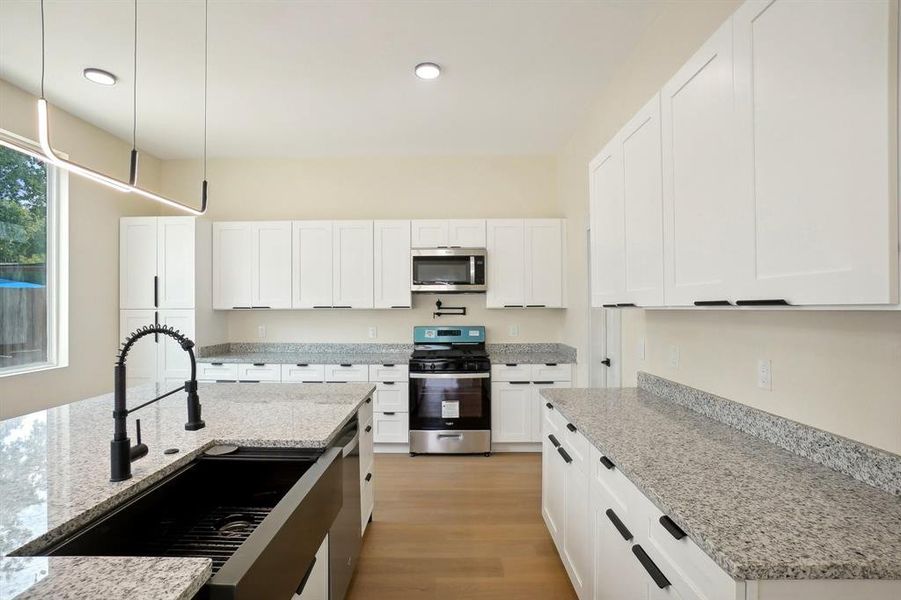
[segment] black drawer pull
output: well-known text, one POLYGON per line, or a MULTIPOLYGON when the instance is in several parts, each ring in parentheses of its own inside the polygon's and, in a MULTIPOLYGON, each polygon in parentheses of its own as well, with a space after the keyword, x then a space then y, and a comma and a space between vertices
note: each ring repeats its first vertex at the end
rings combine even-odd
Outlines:
POLYGON ((251 306, 251 308, 256 309, 269 309, 272 307, 268 306, 251 306))
POLYGON ((527 381, 510 381, 512 382, 508 382, 512 385, 527 385, 531 382, 527 381))
POLYGON ((515 363, 506 363, 505 366, 508 367, 516 367, 519 365, 515 363))
POLYGON ((353 366, 354 365, 350 364, 344 363, 346 364, 340 364, 339 366, 343 368, 348 368, 353 366))
POLYGON ((614 303, 612 304, 602 304, 602 307, 605 308, 616 308, 617 306, 618 305, 614 303))
POLYGON ((548 403, 547 401, 546 406, 548 409, 553 409, 553 405, 549 402, 548 403))
POLYGON ((396 309, 409 309, 412 307, 408 305, 393 305, 389 308, 396 309))
POLYGON ((370 403, 372 402, 372 398, 371 397, 367 397, 365 401, 365 403, 369 404, 370 403))
POLYGON ((209 364, 216 366, 223 366, 224 363, 218 362, 214 362, 209 364))
POLYGON ((611 469, 615 468, 615 464, 607 457, 602 455, 600 458, 600 461, 603 466, 608 469, 611 469))
POLYGON ((301 367, 307 367, 310 365, 307 363, 297 363, 296 366, 301 367))
POLYGON ((619 308, 624 308, 637 307, 637 305, 633 303, 618 303, 616 306, 619 308))
POLYGON ((383 366, 386 367, 395 367, 395 364, 393 363, 383 363, 383 366))
POLYGON ((396 412, 383 412, 383 415, 388 416, 395 416, 396 414, 396 412))
POLYGON ((371 481, 372 477, 371 471, 370 473, 367 473, 366 477, 365 475, 365 479, 367 482, 371 481))
POLYGON ((551 367, 558 366, 558 363, 545 363, 545 365, 551 367))
POLYGON ((313 308, 316 309, 327 309, 332 307, 329 305, 314 305, 313 308))
POLYGON ((384 381, 386 382, 381 382, 385 385, 395 385, 395 382, 393 381, 384 381))
POLYGON ((372 430, 372 426, 371 425, 367 425, 365 429, 366 434, 372 430))
POLYGON ((263 367, 267 365, 264 363, 252 363, 252 366, 257 367, 263 367))
POLYGON ((248 310, 252 307, 248 306, 233 306, 232 309, 247 310, 248 310))
POLYGON ((784 299, 760 299, 758 300, 736 300, 736 306, 789 306, 790 304, 784 299))
POLYGON ((531 383, 533 383, 537 385, 550 385, 554 383, 553 381, 535 381, 531 383))
POLYGON ((699 307, 722 306, 732 306, 731 302, 727 300, 710 300, 706 301, 694 301, 693 305, 699 307))
POLYGON ((573 462, 573 460, 569 454, 561 447, 557 447, 558 452, 566 463, 569 464, 573 462))
POLYGON ((544 308, 547 306, 543 304, 533 304, 531 305, 526 305, 526 308, 544 308))
POLYGON ((504 308, 523 308, 523 305, 504 305, 504 308))
POLYGON ((608 509, 604 512, 608 518, 626 542, 633 539, 633 536, 629 530, 612 509, 608 509))
POLYGON ((577 430, 577 428, 571 423, 567 423, 567 425, 566 426, 568 430, 572 432, 576 432, 577 430))
POLYGON ((666 515, 662 515, 659 519, 659 522, 663 527, 668 532, 677 540, 681 540, 682 538, 686 537, 686 533, 666 515))
POLYGON ((555 448, 559 448, 560 447, 560 443, 557 439, 553 434, 549 434, 548 437, 549 441, 553 444, 555 448))
POLYGON ((659 589, 663 589, 671 585, 669 581, 641 547, 642 546, 636 544, 632 547, 632 551, 659 589))

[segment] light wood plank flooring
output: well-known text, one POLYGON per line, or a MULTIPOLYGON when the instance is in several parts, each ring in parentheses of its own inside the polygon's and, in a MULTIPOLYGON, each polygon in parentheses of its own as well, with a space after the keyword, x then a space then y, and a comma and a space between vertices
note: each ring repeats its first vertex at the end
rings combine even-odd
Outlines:
POLYGON ((541 454, 509 454, 482 457, 377 455, 375 467, 376 499, 374 520, 367 530, 360 560, 347 600, 444 600, 449 599, 490 600, 568 600, 576 597, 540 513, 541 481, 541 454))

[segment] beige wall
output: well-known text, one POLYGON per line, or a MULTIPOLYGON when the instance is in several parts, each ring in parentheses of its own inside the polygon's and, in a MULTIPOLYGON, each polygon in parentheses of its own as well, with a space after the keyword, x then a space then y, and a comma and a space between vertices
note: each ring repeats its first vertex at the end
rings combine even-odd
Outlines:
MULTIPOLYGON (((901 454, 901 313, 800 312, 628 311, 623 313, 623 385, 635 385, 636 370, 644 370, 901 454), (763 391, 756 387, 757 359, 773 360, 773 391, 763 391), (679 347, 680 360, 678 370, 670 367, 671 346, 679 347), (640 340, 646 341, 646 359, 640 360, 637 349, 640 340)), ((561 208, 568 220, 570 235, 570 307, 564 319, 564 339, 578 347, 581 356, 586 356, 588 341, 587 321, 586 236, 588 197, 587 163, 634 113, 641 107, 740 3, 734 0, 708 1, 671 2, 645 34, 643 40, 558 157, 558 189, 561 208)), ((579 367, 580 383, 587 384, 587 366, 583 360, 579 367)))
MULTIPOLYGON (((223 159, 210 161, 208 169, 211 220, 350 219, 505 217, 561 217, 556 202, 556 161, 550 157, 369 157, 363 158, 277 159, 223 159)), ((442 317, 440 324, 486 324, 490 342, 561 342, 565 310, 486 310, 484 295, 416 295, 412 311, 261 311, 228 313, 228 341, 343 342, 411 342, 411 326, 433 323, 434 300, 440 297, 446 305, 464 305, 469 309, 466 318, 442 317), (368 338, 369 326, 377 326, 377 338, 368 338), (258 327, 266 327, 266 339, 259 339, 258 327), (519 336, 510 336, 511 325, 519 328, 519 336)), ((163 161, 162 184, 173 196, 187 198, 197 189, 201 176, 197 161, 163 161)))
MULTIPOLYGON (((118 345, 118 220, 123 215, 157 214, 155 205, 120 193, 76 176, 69 176, 69 367, 0 378, 0 419, 102 393, 112 389, 112 366, 118 345)), ((51 110, 51 118, 54 146, 75 160, 127 179, 130 145, 64 112, 51 110)), ((33 97, 0 80, 0 128, 34 140, 36 136, 36 117, 33 97)), ((154 185, 159 169, 159 163, 147 155, 142 163, 142 176, 154 185)))

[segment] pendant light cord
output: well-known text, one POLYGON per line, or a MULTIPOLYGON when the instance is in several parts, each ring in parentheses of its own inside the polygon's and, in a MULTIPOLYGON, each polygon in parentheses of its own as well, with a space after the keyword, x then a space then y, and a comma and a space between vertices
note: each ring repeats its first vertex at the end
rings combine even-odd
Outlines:
POLYGON ((207 116, 208 94, 208 7, 209 1, 205 0, 204 45, 204 92, 203 115, 204 122, 203 129, 203 178, 206 182, 207 174, 207 124, 208 120, 207 116))
POLYGON ((40 0, 41 22, 41 76, 40 87, 41 99, 45 98, 44 88, 45 70, 45 29, 44 6, 44 0, 40 0))
POLYGON ((134 37, 133 60, 133 150, 136 150, 136 138, 137 116, 137 65, 138 43, 138 0, 134 0, 134 37))

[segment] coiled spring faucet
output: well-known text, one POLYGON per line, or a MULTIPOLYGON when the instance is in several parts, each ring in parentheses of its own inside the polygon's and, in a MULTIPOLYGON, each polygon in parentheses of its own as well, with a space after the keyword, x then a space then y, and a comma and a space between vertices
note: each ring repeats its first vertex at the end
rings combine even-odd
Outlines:
POLYGON ((186 430, 193 431, 206 427, 201 417, 201 406, 197 392, 196 361, 193 349, 195 343, 177 330, 166 326, 156 325, 149 325, 140 328, 126 338, 117 357, 114 373, 114 436, 111 442, 111 481, 116 482, 131 478, 131 463, 148 454, 148 446, 141 442, 140 420, 136 420, 137 444, 133 447, 127 433, 127 416, 136 411, 182 390, 187 391, 187 405, 188 419, 185 425, 186 430), (128 353, 136 341, 148 335, 161 335, 172 337, 189 354, 191 367, 191 378, 183 385, 131 409, 126 408, 126 361, 128 353))

